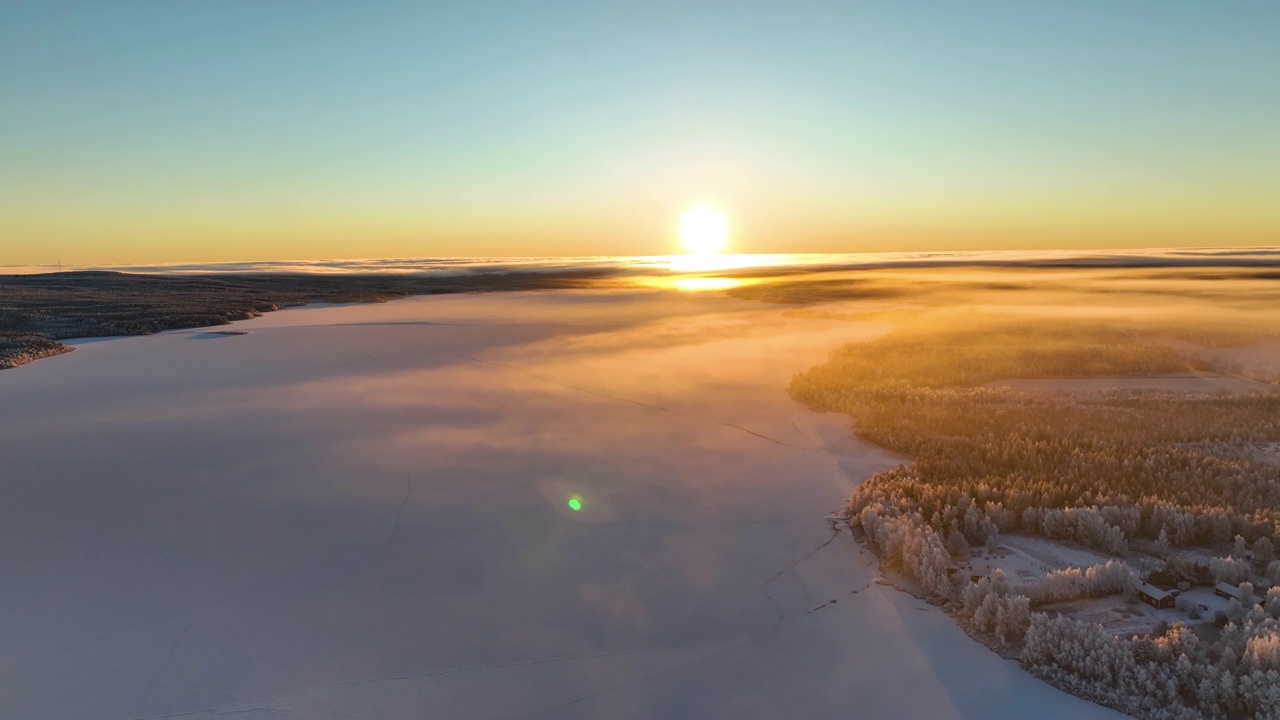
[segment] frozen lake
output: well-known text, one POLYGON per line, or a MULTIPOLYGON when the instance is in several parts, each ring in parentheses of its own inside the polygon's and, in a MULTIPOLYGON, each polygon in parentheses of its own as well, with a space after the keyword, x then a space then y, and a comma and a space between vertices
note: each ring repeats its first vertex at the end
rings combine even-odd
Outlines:
POLYGON ((850 436, 846 417, 813 415, 788 399, 786 382, 840 344, 882 332, 886 326, 793 316, 784 307, 666 291, 562 291, 422 297, 385 304, 288 310, 229 326, 244 336, 195 331, 82 343, 75 352, 0 373, 0 716, 7 718, 411 718, 868 718, 1117 717, 1115 713, 1057 691, 970 640, 940 610, 879 584, 873 557, 822 518, 839 509, 858 480, 901 461, 850 436))

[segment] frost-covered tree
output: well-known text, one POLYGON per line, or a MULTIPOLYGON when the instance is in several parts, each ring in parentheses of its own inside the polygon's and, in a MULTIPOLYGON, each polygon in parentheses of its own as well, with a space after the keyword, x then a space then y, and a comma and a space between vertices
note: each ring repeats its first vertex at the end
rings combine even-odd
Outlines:
POLYGON ((1210 570, 1215 582, 1224 582, 1229 584, 1236 585, 1249 579, 1252 571, 1251 563, 1243 560, 1238 560, 1232 556, 1224 558, 1213 558, 1210 562, 1210 570))
POLYGON ((1280 619, 1280 587, 1272 587, 1267 592, 1263 601, 1263 609, 1274 619, 1280 619))
POLYGON ((1260 568, 1266 569, 1269 564, 1277 559, 1273 541, 1269 538, 1264 536, 1257 539, 1253 546, 1255 564, 1260 568))
POLYGON ((1030 599, 1012 591, 1009 581, 1001 569, 996 569, 993 573, 966 587, 960 597, 960 614, 962 619, 971 630, 978 633, 993 634, 1002 645, 1022 639, 1030 620, 1030 599))
POLYGON ((1028 669, 1054 684, 1142 718, 1165 719, 1200 717, 1228 720, 1280 717, 1280 622, 1259 607, 1242 615, 1239 623, 1229 624, 1211 646, 1185 625, 1176 624, 1149 636, 1128 640, 1113 636, 1100 626, 1083 623, 1064 616, 1054 617, 1034 612, 1027 630, 1021 659, 1028 669))
POLYGON ((1137 573, 1125 562, 1115 560, 1085 568, 1071 568, 1050 572, 1038 581, 1023 588, 1023 593, 1027 595, 1033 605, 1040 605, 1091 597, 1099 597, 1120 593, 1137 581, 1137 573))
POLYGON ((1243 559, 1246 558, 1248 549, 1248 544, 1244 537, 1238 534, 1233 538, 1232 553, 1234 557, 1243 559))
POLYGON ((896 509, 877 503, 864 507, 853 522, 863 530, 870 544, 884 563, 899 566, 909 575, 921 583, 926 591, 945 600, 954 598, 955 588, 948 571, 951 566, 951 557, 940 535, 917 516, 903 516, 896 509))

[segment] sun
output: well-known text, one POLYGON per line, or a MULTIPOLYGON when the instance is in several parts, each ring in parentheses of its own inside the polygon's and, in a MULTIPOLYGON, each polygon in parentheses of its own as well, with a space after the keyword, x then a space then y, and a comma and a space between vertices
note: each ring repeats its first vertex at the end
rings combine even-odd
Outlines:
POLYGON ((696 255, 711 255, 720 253, 726 246, 729 229, 728 219, 724 212, 715 206, 707 205, 700 205, 690 209, 683 214, 680 221, 680 237, 688 253, 696 255))

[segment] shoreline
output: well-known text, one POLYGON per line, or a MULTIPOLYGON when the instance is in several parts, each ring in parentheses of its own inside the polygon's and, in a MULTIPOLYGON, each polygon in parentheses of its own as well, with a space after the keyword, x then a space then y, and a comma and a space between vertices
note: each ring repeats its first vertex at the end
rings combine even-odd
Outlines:
POLYGON ((305 273, 168 275, 122 273, 111 271, 76 271, 30 275, 0 275, 0 370, 13 368, 75 350, 61 341, 90 338, 144 336, 166 331, 217 327, 287 308, 318 304, 380 303, 420 295, 587 288, 612 274, 598 268, 573 268, 553 272, 523 271, 441 277, 360 274, 322 275, 305 273))

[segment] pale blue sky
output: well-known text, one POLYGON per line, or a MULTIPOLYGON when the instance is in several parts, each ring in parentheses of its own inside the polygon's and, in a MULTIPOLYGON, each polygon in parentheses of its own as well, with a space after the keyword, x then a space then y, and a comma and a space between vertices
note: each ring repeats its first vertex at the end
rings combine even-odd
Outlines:
POLYGON ((766 251, 1146 245, 1165 232, 1171 244, 1257 244, 1275 239, 1280 218, 1269 206, 1280 186, 1280 3, 1270 2, 1111 2, 694 3, 5 2, 0 15, 0 263, 38 262, 51 251, 93 262, 454 254, 552 254, 665 252, 673 214, 692 202, 721 202, 735 220, 738 249, 766 251))

